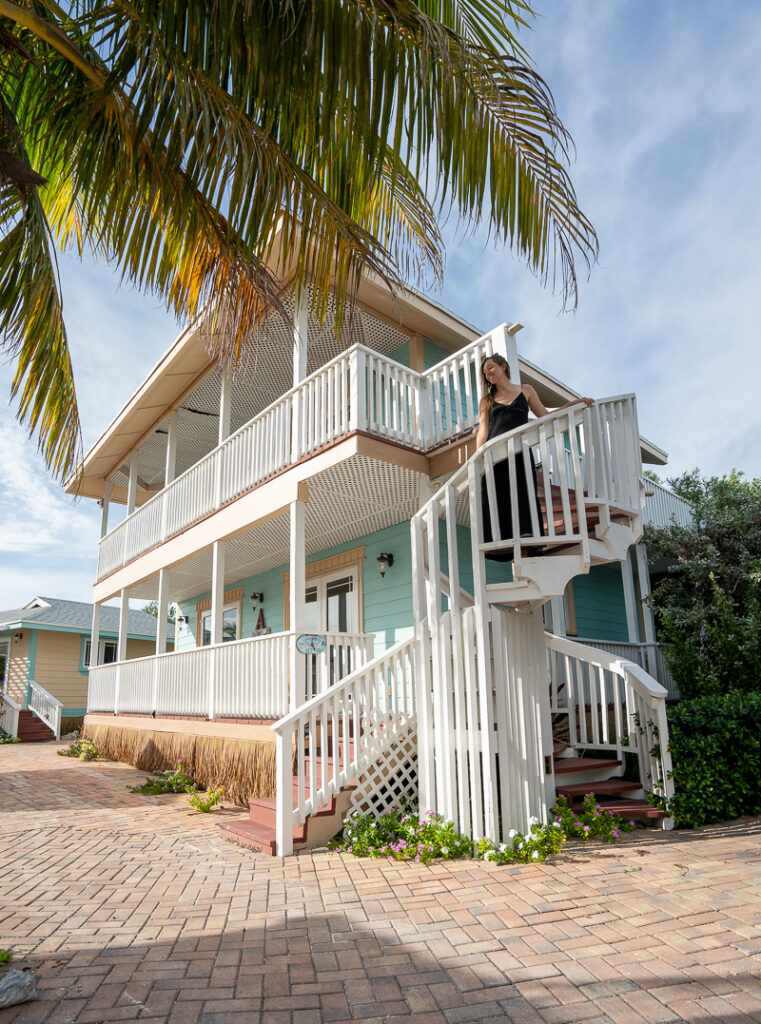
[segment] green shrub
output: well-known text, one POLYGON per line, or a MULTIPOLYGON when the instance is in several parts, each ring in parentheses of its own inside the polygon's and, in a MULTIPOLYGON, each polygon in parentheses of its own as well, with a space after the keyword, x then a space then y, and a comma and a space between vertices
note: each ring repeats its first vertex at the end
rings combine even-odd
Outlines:
POLYGON ((431 810, 420 816, 418 812, 393 809, 375 818, 373 814, 355 815, 345 820, 342 834, 331 841, 328 847, 358 856, 383 857, 427 863, 435 859, 456 859, 476 856, 480 859, 500 864, 540 862, 561 850, 567 838, 589 839, 600 838, 608 842, 614 842, 622 832, 629 831, 634 827, 632 822, 627 824, 597 805, 593 796, 587 795, 582 810, 572 811, 564 799, 559 799, 553 812, 555 819, 545 826, 533 820, 528 836, 512 830, 508 843, 496 844, 485 836, 475 843, 467 836, 457 833, 453 824, 431 810))
POLYGON ((195 793, 199 787, 193 778, 185 773, 183 763, 180 761, 175 769, 154 773, 143 784, 127 787, 132 792, 139 793, 145 795, 158 795, 174 793, 195 793))
POLYGON ((58 751, 59 756, 75 757, 83 761, 89 761, 97 759, 101 755, 92 740, 81 738, 71 743, 67 748, 58 751))
POLYGON ((682 701, 668 711, 670 748, 672 755, 675 794, 669 806, 677 827, 695 827, 761 813, 761 693, 730 692, 722 695, 713 695, 682 701))
POLYGON ((209 790, 205 793, 194 792, 189 798, 188 803, 196 810, 205 813, 210 812, 212 808, 218 805, 224 792, 224 788, 220 787, 216 789, 209 790))
POLYGON ((20 740, 16 737, 12 736, 0 729, 0 744, 20 743, 20 740))

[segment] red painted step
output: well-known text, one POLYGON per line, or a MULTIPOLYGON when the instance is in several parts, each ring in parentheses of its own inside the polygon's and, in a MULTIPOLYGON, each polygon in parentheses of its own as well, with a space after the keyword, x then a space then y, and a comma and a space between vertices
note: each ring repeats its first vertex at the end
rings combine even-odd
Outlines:
POLYGON ((582 798, 591 792, 597 796, 605 794, 612 795, 641 789, 641 784, 637 781, 633 782, 619 779, 610 779, 601 781, 567 784, 562 783, 557 786, 557 793, 568 798, 582 798))
POLYGON ((19 713, 17 736, 21 742, 40 742, 54 740, 55 736, 52 730, 35 715, 32 711, 22 709, 19 713))
MULTIPOLYGON (((613 768, 621 766, 622 762, 616 759, 599 758, 591 757, 569 757, 567 758, 557 758, 554 763, 554 770, 556 775, 587 771, 604 768, 613 768)), ((590 787, 597 784, 592 782, 581 784, 590 787)))

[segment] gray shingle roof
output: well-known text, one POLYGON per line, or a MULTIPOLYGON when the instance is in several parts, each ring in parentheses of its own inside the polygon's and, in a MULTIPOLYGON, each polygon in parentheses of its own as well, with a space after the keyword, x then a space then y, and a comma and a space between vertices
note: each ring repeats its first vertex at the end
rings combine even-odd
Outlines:
MULTIPOLYGON (((93 605, 88 603, 43 597, 32 599, 23 607, 0 612, 0 630, 22 621, 43 629, 46 625, 67 628, 84 633, 90 633, 92 624, 93 605), (40 607, 30 607, 37 602, 45 602, 40 607)), ((157 621, 153 616, 140 610, 130 609, 128 613, 128 634, 155 638, 157 621)), ((114 607, 101 606, 100 627, 101 632, 118 633, 119 623, 119 609, 114 607)), ((168 639, 173 639, 173 628, 170 624, 167 628, 168 639)))

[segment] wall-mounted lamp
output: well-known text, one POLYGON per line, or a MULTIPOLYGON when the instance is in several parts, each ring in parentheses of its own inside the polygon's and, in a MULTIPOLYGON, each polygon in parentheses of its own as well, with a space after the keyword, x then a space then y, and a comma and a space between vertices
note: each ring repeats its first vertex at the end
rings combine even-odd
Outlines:
POLYGON ((20 631, 13 634, 13 638, 14 642, 20 642, 23 638, 23 632, 20 631))
POLYGON ((174 620, 175 624, 187 624, 188 621, 188 617, 183 615, 179 604, 176 601, 174 604, 174 620))
POLYGON ((386 572, 394 563, 394 556, 390 553, 381 553, 377 559, 377 567, 381 577, 385 577, 386 572))
POLYGON ((249 598, 251 608, 253 612, 256 612, 260 607, 263 604, 264 596, 262 592, 253 592, 249 598))

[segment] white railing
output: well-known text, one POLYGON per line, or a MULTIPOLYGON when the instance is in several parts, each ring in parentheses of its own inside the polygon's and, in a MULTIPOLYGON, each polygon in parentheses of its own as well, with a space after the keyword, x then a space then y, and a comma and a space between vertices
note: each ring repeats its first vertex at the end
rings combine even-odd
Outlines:
POLYGON ((690 503, 667 488, 651 480, 644 480, 646 498, 643 514, 643 520, 646 525, 658 527, 667 527, 673 523, 685 527, 691 527, 694 522, 694 511, 690 503))
POLYGON ((429 405, 429 425, 427 439, 430 447, 434 447, 452 439, 474 428, 479 421, 479 403, 482 391, 481 367, 482 361, 497 352, 505 356, 505 330, 503 326, 483 336, 432 367, 423 374, 429 405))
POLYGON ((654 678, 666 689, 668 700, 677 700, 679 695, 676 684, 666 665, 661 645, 655 642, 611 642, 602 640, 583 638, 577 638, 578 643, 606 651, 616 657, 635 662, 654 678))
POLYGON ((506 352, 505 327, 498 328, 423 373, 417 372, 362 345, 354 345, 325 364, 235 432, 105 535, 100 543, 97 575, 100 579, 184 529, 291 464, 353 431, 364 431, 419 450, 429 450, 473 428, 477 424, 481 360, 497 351, 506 352))
MULTIPOLYGON (((607 750, 623 760, 625 752, 636 754, 642 790, 668 801, 673 797, 672 767, 668 744, 668 730, 666 714, 666 690, 639 665, 596 648, 586 646, 548 633, 546 639, 550 684, 551 713, 567 715, 571 746, 577 749, 607 750)), ((672 827, 672 819, 664 819, 664 828, 672 827)))
POLYGON ((277 854, 286 857, 293 852, 293 827, 303 823, 307 816, 326 804, 372 764, 378 762, 389 747, 414 720, 416 704, 415 659, 415 639, 401 641, 336 684, 327 691, 316 696, 272 726, 276 736, 277 778, 277 854))
MULTIPOLYGON (((89 671, 88 712, 148 714, 202 717, 277 718, 289 710, 289 666, 290 646, 297 634, 291 631, 97 666, 89 671)), ((308 655, 307 679, 322 691, 366 661, 372 648, 372 636, 365 634, 327 634, 327 649, 322 655, 308 655)))
POLYGON ((61 730, 61 722, 63 703, 51 694, 35 681, 29 681, 30 699, 28 707, 39 719, 53 731, 56 740, 60 740, 61 730))
POLYGON ((0 693, 0 728, 10 736, 17 737, 18 733, 18 728, 19 714, 21 710, 21 706, 5 693, 0 693))

